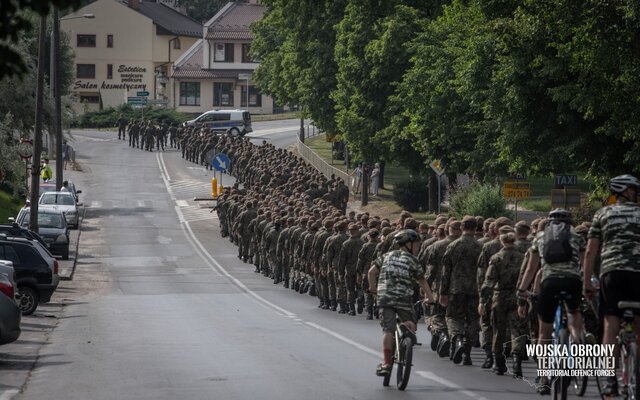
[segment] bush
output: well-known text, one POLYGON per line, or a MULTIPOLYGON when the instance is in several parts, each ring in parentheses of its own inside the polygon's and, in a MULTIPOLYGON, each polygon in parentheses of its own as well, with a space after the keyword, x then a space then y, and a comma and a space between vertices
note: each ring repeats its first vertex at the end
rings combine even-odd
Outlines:
POLYGON ((505 199, 501 195, 500 187, 494 185, 475 182, 467 187, 454 189, 451 194, 450 209, 451 213, 461 219, 464 215, 481 216, 487 218, 491 217, 496 218, 502 216, 511 216, 511 212, 505 209, 506 203, 505 199))
POLYGON ((429 196, 428 183, 427 179, 419 177, 413 177, 408 180, 399 182, 394 185, 393 194, 395 202, 406 210, 412 212, 428 210, 429 196))
MULTIPOLYGON (((142 116, 142 109, 135 109, 125 104, 115 108, 109 108, 99 111, 85 113, 73 119, 70 125, 75 128, 112 128, 116 126, 116 122, 121 112, 127 120, 140 119, 142 116)), ((151 106, 144 107, 144 116, 145 120, 152 120, 155 124, 165 120, 171 123, 181 123, 191 118, 191 115, 179 112, 171 109, 151 106)))

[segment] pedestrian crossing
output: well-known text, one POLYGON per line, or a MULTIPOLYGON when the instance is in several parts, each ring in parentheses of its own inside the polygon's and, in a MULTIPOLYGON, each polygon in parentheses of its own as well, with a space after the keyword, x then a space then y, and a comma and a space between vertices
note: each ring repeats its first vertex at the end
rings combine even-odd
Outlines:
POLYGON ((178 206, 178 211, 180 219, 184 222, 190 222, 208 220, 217 220, 218 216, 216 212, 211 212, 211 207, 202 207, 199 205, 190 205, 183 207, 178 206))
MULTIPOLYGON (((167 201, 157 200, 141 200, 137 201, 129 200, 104 200, 100 201, 92 201, 85 203, 89 210, 96 210, 106 215, 116 215, 141 213, 156 210, 165 210, 171 205, 167 201)), ((182 200, 175 200, 175 208, 181 222, 189 222, 209 220, 217 220, 218 216, 216 212, 210 212, 213 202, 198 203, 194 204, 192 201, 182 200)))
POLYGON ((211 184, 206 182, 199 181, 193 180, 182 180, 178 181, 173 181, 169 182, 170 187, 173 194, 176 198, 184 198, 191 199, 197 197, 211 197, 211 184))

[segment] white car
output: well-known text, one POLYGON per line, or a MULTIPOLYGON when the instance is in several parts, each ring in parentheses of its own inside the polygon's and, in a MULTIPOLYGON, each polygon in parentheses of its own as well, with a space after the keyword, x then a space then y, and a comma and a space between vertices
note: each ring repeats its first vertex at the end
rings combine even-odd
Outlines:
POLYGON ((38 204, 49 206, 46 208, 54 208, 62 212, 67 222, 67 225, 77 228, 79 223, 79 213, 75 196, 70 192, 45 192, 40 197, 38 204))

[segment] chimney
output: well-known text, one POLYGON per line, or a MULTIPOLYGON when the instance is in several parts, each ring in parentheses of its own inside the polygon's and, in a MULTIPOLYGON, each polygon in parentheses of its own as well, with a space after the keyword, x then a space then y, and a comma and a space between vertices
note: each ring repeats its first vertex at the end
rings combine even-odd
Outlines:
POLYGON ((128 6, 133 9, 138 10, 139 8, 140 0, 128 0, 128 6))

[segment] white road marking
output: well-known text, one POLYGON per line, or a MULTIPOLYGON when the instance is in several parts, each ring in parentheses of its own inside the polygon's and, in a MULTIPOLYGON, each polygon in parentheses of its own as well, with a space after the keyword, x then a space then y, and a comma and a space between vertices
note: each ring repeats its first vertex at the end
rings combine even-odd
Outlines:
POLYGON ((431 372, 425 371, 416 371, 416 375, 417 374, 425 378, 439 383, 444 386, 457 390, 466 395, 476 400, 488 400, 487 398, 480 395, 474 392, 467 390, 456 384, 431 372))
POLYGON ((257 130, 245 135, 245 137, 252 138, 265 136, 276 133, 282 133, 295 132, 299 131, 299 126, 297 127, 287 127, 275 128, 269 129, 257 130))
POLYGON ((185 200, 176 200, 176 204, 180 207, 188 207, 189 205, 187 201, 185 200))
POLYGON ((146 206, 146 205, 145 201, 140 200, 138 201, 137 202, 137 207, 141 208, 145 208, 146 206))
MULTIPOLYGON (((376 350, 358 343, 334 331, 312 322, 302 319, 294 313, 271 302, 250 289, 242 282, 229 273, 207 250, 198 239, 191 228, 189 221, 186 221, 180 206, 174 206, 186 238, 209 267, 214 272, 226 277, 229 281, 240 289, 259 304, 267 307, 278 314, 304 324, 307 326, 329 335, 343 342, 376 358, 380 358, 380 352, 376 350)), ((458 390, 465 395, 475 400, 489 400, 471 391, 466 390, 452 382, 433 373, 424 371, 417 371, 416 373, 426 379, 431 380, 445 386, 458 390)), ((158 160, 162 178, 168 192, 175 201, 172 191, 172 188, 169 181, 165 175, 160 162, 162 156, 160 153, 158 160)))
POLYGON ((103 204, 101 201, 92 201, 89 206, 91 208, 102 208, 103 204))

